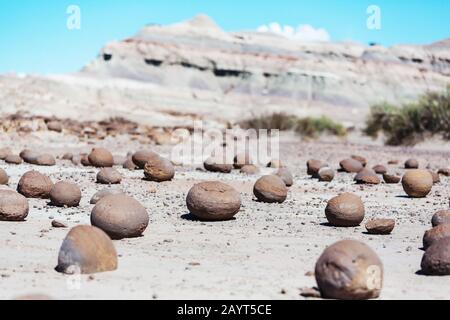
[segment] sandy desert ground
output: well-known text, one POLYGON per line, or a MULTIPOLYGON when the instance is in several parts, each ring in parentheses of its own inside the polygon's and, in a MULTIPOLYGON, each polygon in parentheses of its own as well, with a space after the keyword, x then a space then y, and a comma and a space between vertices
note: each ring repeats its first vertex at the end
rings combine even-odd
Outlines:
MULTIPOLYGON (((192 166, 176 167, 176 176, 172 182, 157 183, 142 180, 143 171, 129 171, 118 167, 124 178, 119 188, 138 199, 146 208, 150 216, 150 223, 143 237, 114 241, 119 257, 119 266, 116 271, 91 275, 69 276, 55 272, 59 248, 69 229, 53 228, 50 223, 54 219, 65 222, 70 227, 80 224, 88 224, 93 205, 88 203, 93 194, 105 187, 95 183, 97 168, 77 166, 68 161, 57 160, 57 166, 39 167, 27 164, 9 165, 1 161, 0 165, 10 176, 9 187, 15 189, 21 175, 28 170, 34 169, 49 175, 53 181, 68 180, 80 185, 83 197, 78 208, 56 208, 48 205, 48 200, 29 199, 30 212, 26 222, 0 222, 0 299, 9 299, 26 294, 41 293, 57 299, 303 299, 300 288, 316 286, 315 278, 307 273, 313 271, 315 262, 326 246, 345 238, 359 239, 370 245, 378 254, 383 262, 385 270, 384 283, 380 299, 450 299, 450 277, 432 277, 416 274, 420 267, 423 232, 431 227, 430 218, 436 210, 449 208, 450 178, 441 176, 441 182, 435 185, 430 195, 423 199, 412 199, 405 197, 401 184, 369 186, 353 184, 353 174, 339 173, 333 182, 325 183, 312 180, 306 173, 306 161, 311 158, 324 159, 337 170, 339 161, 353 154, 359 154, 369 159, 369 166, 377 164, 387 165, 388 160, 397 159, 400 164, 387 166, 390 171, 403 173, 402 164, 408 158, 413 157, 419 159, 421 167, 429 166, 435 169, 449 166, 450 149, 438 144, 423 145, 413 149, 385 147, 359 139, 344 141, 323 138, 319 141, 307 142, 292 134, 284 134, 281 139, 281 157, 294 174, 295 184, 290 188, 287 201, 282 204, 266 204, 254 201, 252 187, 258 176, 245 176, 236 171, 230 174, 211 173, 192 166), (230 184, 240 192, 243 205, 235 220, 220 222, 200 222, 189 219, 185 198, 190 186, 203 180, 219 180, 230 184), (391 235, 381 236, 365 234, 364 224, 354 228, 338 228, 327 226, 324 211, 328 199, 344 191, 354 192, 363 198, 366 209, 365 221, 375 217, 395 218, 396 226, 391 235)), ((27 137, 21 137, 13 133, 1 134, 2 147, 11 147, 17 153, 25 147, 48 151, 60 156, 67 151, 77 152, 88 151, 94 146, 104 146, 118 155, 148 147, 168 157, 171 146, 144 146, 124 135, 102 140, 83 141, 55 132, 39 132, 27 137)), ((264 168, 261 174, 273 172, 271 168, 264 168)))

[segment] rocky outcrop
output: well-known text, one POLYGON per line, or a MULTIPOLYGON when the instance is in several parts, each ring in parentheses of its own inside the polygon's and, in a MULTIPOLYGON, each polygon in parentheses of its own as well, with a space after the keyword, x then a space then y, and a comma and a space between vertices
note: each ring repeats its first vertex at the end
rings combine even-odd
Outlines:
MULTIPOLYGON (((168 26, 148 25, 131 38, 109 43, 101 51, 98 57, 76 75, 53 77, 28 77, 24 79, 13 79, 21 86, 32 86, 32 91, 45 91, 34 103, 40 102, 41 110, 55 110, 54 105, 63 103, 70 96, 67 108, 86 108, 90 117, 103 117, 111 113, 138 121, 144 120, 159 124, 175 125, 197 117, 219 121, 233 121, 257 112, 285 111, 303 115, 318 115, 326 112, 341 120, 354 122, 363 117, 371 104, 383 101, 398 103, 414 99, 419 95, 430 90, 443 90, 450 82, 450 39, 424 46, 396 46, 389 48, 351 43, 318 43, 300 42, 269 33, 247 32, 228 33, 222 30, 207 16, 198 16, 192 20, 168 26)), ((23 101, 18 107, 31 110, 30 101, 23 101)))

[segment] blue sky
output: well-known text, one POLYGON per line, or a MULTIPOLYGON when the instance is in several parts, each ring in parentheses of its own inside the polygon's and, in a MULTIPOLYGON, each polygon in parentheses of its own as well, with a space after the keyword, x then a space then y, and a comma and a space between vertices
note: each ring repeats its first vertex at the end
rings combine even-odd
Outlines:
POLYGON ((2 46, 0 53, 0 73, 10 72, 41 73, 59 73, 76 71, 96 56, 102 46, 108 41, 122 39, 133 35, 144 25, 150 23, 168 24, 188 19, 199 13, 204 13, 210 16, 226 31, 254 30, 262 25, 274 22, 295 27, 302 24, 308 24, 316 28, 324 28, 328 33, 332 41, 354 40, 363 43, 376 42, 387 46, 400 43, 429 43, 450 37, 450 0, 308 0, 130 0, 24 0, 14 1, 0 0, 0 39, 2 46), (381 30, 369 30, 366 26, 367 15, 366 8, 373 3, 381 8, 381 30), (78 5, 81 10, 81 30, 67 30, 66 23, 68 16, 66 9, 70 4, 78 5))

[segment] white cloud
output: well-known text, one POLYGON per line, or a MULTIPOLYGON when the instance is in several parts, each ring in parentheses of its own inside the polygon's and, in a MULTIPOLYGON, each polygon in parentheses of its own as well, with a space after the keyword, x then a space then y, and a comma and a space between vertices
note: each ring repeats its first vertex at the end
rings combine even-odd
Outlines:
POLYGON ((283 26, 276 22, 274 22, 267 25, 260 26, 257 30, 259 32, 268 32, 280 35, 288 38, 297 40, 302 41, 314 41, 325 42, 330 41, 330 35, 325 29, 321 28, 317 29, 308 24, 300 25, 295 28, 291 26, 287 25, 283 26))

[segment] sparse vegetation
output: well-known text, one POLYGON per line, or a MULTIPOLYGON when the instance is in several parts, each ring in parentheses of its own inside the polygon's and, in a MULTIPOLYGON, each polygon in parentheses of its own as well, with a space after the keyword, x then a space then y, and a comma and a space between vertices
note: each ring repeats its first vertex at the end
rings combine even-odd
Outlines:
POLYGON ((315 118, 307 117, 309 118, 298 119, 295 130, 298 133, 304 136, 311 137, 316 137, 321 134, 326 134, 333 135, 341 137, 346 136, 347 132, 346 128, 341 124, 334 121, 326 116, 323 116, 319 118, 315 118))
POLYGON ((253 129, 260 130, 258 129, 277 130, 275 129, 282 130, 292 130, 296 123, 297 117, 283 113, 276 113, 268 115, 255 116, 249 119, 243 121, 239 123, 240 127, 246 129, 253 129))
POLYGON ((397 107, 386 103, 373 106, 366 122, 366 127, 364 131, 367 135, 376 138, 381 131, 386 136, 386 144, 391 145, 414 145, 428 137, 436 135, 440 135, 445 139, 450 140, 450 86, 445 93, 429 93, 423 96, 416 102, 397 107))
POLYGON ((296 116, 283 113, 274 113, 274 114, 258 116, 241 122, 238 124, 245 129, 257 129, 255 130, 263 129, 272 130, 277 129, 282 131, 293 130, 299 134, 306 137, 315 138, 322 134, 329 134, 339 136, 345 136, 347 132, 344 126, 325 116, 318 118, 308 117, 304 118, 300 118, 296 116))

